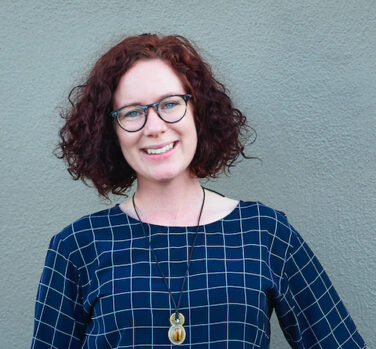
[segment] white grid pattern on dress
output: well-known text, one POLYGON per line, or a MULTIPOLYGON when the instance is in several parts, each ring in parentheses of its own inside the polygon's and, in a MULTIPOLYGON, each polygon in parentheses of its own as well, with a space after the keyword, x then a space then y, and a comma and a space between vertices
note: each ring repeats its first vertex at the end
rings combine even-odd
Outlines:
MULTIPOLYGON (((259 203, 241 201, 235 210, 219 221, 200 226, 188 277, 182 297, 181 311, 186 317, 187 340, 179 347, 200 349, 209 348, 269 348, 270 316, 274 307, 286 338, 293 348, 366 348, 345 308, 317 259, 298 233, 289 224, 284 214, 259 203)), ((33 349, 52 348, 155 348, 162 349, 175 347, 168 342, 169 317, 174 307, 156 266, 139 222, 123 213, 118 206, 82 218, 55 236, 51 241, 37 296, 33 349)), ((194 227, 165 227, 148 224, 154 248, 176 301, 184 275, 189 248, 195 232, 194 227)))

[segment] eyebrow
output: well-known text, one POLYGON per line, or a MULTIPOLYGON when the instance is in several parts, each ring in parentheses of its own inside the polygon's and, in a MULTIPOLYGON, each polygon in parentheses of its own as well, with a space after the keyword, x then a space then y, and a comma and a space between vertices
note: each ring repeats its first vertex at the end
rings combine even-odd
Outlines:
POLYGON ((143 104, 139 102, 130 103, 122 106, 119 108, 117 109, 121 109, 125 107, 134 106, 140 106, 148 105, 160 102, 163 99, 169 96, 182 95, 186 94, 184 93, 186 92, 182 93, 170 92, 172 93, 167 93, 160 96, 155 102, 148 104, 143 104))

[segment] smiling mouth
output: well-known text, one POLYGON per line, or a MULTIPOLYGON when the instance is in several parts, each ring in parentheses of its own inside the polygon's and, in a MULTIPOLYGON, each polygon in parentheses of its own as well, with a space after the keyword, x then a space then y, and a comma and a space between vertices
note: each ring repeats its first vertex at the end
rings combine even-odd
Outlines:
POLYGON ((161 148, 153 149, 155 148, 148 148, 142 150, 148 154, 162 154, 173 148, 175 146, 176 142, 173 142, 161 148))

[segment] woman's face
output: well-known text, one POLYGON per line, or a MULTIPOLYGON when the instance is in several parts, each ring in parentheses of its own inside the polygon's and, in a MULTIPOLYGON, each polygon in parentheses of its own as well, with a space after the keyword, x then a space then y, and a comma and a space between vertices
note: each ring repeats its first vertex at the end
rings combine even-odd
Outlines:
MULTIPOLYGON (((167 123, 160 118, 153 107, 149 108, 146 124, 141 130, 132 133, 124 130, 116 123, 116 132, 123 155, 128 164, 133 168, 137 175, 138 181, 147 180, 154 182, 167 181, 190 174, 189 166, 194 156, 197 145, 197 134, 194 121, 192 104, 188 102, 186 114, 178 123, 167 123)), ((113 102, 114 109, 129 105, 138 104, 145 105, 157 102, 162 98, 168 95, 185 94, 186 92, 180 79, 171 67, 161 59, 146 59, 137 62, 122 76, 114 93, 113 102)))

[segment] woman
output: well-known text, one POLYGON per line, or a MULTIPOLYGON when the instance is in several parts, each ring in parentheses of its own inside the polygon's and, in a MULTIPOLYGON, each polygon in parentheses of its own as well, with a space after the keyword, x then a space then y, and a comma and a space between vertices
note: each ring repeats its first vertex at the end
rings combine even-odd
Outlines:
POLYGON ((161 37, 148 34, 125 39, 98 60, 84 86, 79 87, 60 133, 61 157, 67 161, 69 170, 75 179, 91 180, 100 195, 123 194, 137 179, 137 189, 132 197, 109 209, 81 218, 52 238, 37 297, 33 348, 170 348, 171 344, 199 348, 268 348, 270 334, 269 319, 274 308, 286 337, 292 348, 365 348, 365 344, 321 266, 301 237, 289 224, 284 214, 258 203, 233 200, 202 188, 198 178, 214 177, 220 172, 229 169, 242 152, 247 131, 243 114, 233 106, 222 85, 214 79, 209 67, 185 38, 178 36, 161 37))

